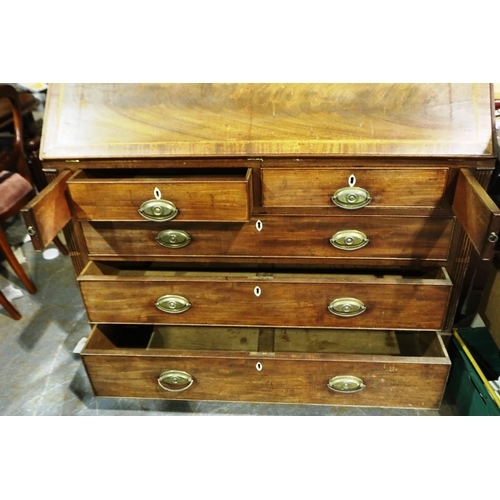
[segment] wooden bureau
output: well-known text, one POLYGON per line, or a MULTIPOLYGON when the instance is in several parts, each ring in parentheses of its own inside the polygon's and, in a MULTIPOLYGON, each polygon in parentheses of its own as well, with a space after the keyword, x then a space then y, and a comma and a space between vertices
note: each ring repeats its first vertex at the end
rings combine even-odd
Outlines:
POLYGON ((491 259, 499 230, 500 212, 484 191, 496 163, 492 89, 485 84, 54 84, 49 87, 41 151, 44 166, 55 180, 22 212, 36 248, 41 251, 64 226, 92 333, 81 355, 96 396, 396 407, 439 408, 451 364, 442 337, 450 332, 461 300, 471 252, 477 252, 483 260, 491 259))

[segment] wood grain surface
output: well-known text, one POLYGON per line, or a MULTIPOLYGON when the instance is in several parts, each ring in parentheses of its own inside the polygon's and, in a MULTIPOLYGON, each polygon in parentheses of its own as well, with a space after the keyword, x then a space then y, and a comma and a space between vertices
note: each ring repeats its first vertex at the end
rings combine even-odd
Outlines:
POLYGON ((42 139, 41 158, 49 159, 195 157, 290 156, 328 155, 351 156, 364 155, 381 156, 493 156, 490 85, 485 84, 231 84, 50 84, 47 102, 46 122, 42 139))
POLYGON ((433 279, 390 276, 275 273, 242 273, 171 271, 121 271, 114 267, 115 274, 101 273, 96 265, 89 265, 78 279, 89 320, 96 323, 165 324, 239 326, 261 326, 288 327, 440 330, 451 290, 451 283, 444 272, 442 277, 433 279), (359 299, 366 307, 366 312, 352 317, 339 317, 329 312, 328 306, 333 300, 345 297, 359 299), (182 296, 191 303, 190 309, 180 314, 168 314, 154 307, 156 300, 165 295, 182 296), (255 286, 260 288, 260 295, 255 295, 255 286))
MULTIPOLYGON (((363 406, 375 406, 427 408, 439 408, 450 364, 441 341, 435 332, 428 332, 439 345, 431 355, 415 352, 398 355, 393 340, 389 339, 390 334, 382 334, 386 339, 375 338, 372 343, 372 354, 345 354, 289 352, 264 353, 254 352, 195 351, 164 349, 131 349, 101 348, 106 344, 95 337, 104 337, 98 324, 81 355, 97 396, 132 397, 166 399, 298 403, 363 406), (184 392, 174 393, 165 391, 158 385, 158 378, 165 370, 180 370, 189 373, 194 379, 194 385, 184 392), (366 386, 362 391, 352 394, 335 393, 327 388, 328 380, 337 375, 349 375, 361 378, 366 386), (261 371, 256 368, 257 362, 261 364, 261 371)), ((369 351, 369 334, 365 334, 365 346, 362 352, 369 351)), ((426 332, 404 334, 415 338, 426 332)), ((345 350, 350 340, 346 334, 343 345, 345 350)), ((418 339, 412 338, 409 342, 418 343, 418 339)), ((276 333, 283 336, 283 331, 276 333)))
POLYGON ((211 258, 215 261, 222 261, 230 257, 247 258, 250 262, 291 257, 309 261, 313 259, 337 260, 342 261, 356 259, 396 259, 410 261, 446 261, 455 220, 450 217, 392 217, 357 215, 314 217, 267 216, 263 215, 245 224, 213 223, 103 223, 81 222, 89 254, 94 258, 148 260, 154 258, 190 262, 195 258, 211 258), (338 232, 353 229, 364 233, 370 242, 364 247, 356 250, 344 250, 336 248, 329 241, 338 232), (175 229, 187 232, 192 240, 186 247, 173 249, 160 245, 156 240, 157 235, 165 229, 175 229), (261 231, 257 230, 258 221, 262 222, 261 231))

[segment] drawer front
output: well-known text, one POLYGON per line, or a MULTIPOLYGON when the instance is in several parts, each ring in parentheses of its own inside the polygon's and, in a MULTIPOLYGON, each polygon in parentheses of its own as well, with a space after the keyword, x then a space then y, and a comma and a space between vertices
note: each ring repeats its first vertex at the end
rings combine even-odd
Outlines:
POLYGON ((448 178, 448 168, 369 168, 355 167, 351 169, 334 169, 262 168, 262 195, 264 207, 328 207, 351 210, 367 202, 366 208, 412 207, 421 208, 438 208, 442 206, 448 178), (357 192, 352 193, 353 189, 366 191, 357 192), (335 195, 338 205, 331 198, 335 195))
MULTIPOLYGON (((167 349, 131 348, 118 350, 106 339, 107 344, 94 337, 102 335, 97 325, 82 355, 85 366, 97 396, 168 399, 298 403, 363 406, 438 408, 444 391, 450 363, 443 345, 434 332, 427 332, 429 336, 435 336, 434 352, 409 356, 398 354, 353 354, 282 352, 184 351, 167 349)), ((301 337, 309 333, 281 331, 280 338, 301 337)), ((403 333, 413 338, 423 334, 403 333)), ((384 340, 393 348, 390 337, 384 340)), ((379 339, 374 339, 373 345, 382 343, 379 339)), ((371 343, 365 340, 364 345, 371 343)))
POLYGON ((142 221, 152 220, 159 222, 173 219, 183 221, 248 221, 251 213, 251 171, 249 168, 240 175, 230 172, 225 176, 188 176, 156 178, 89 178, 82 171, 67 182, 77 219, 87 221, 142 221))
POLYGON ((443 261, 447 259, 454 222, 453 218, 433 217, 380 217, 376 216, 354 217, 264 217, 260 219, 254 218, 247 224, 189 224, 167 223, 159 224, 81 223, 89 254, 94 257, 132 257, 146 261, 151 257, 175 259, 202 257, 217 259, 232 257, 255 257, 264 258, 287 257, 309 260, 316 258, 329 259, 387 259, 443 261))
POLYGON ((204 273, 184 272, 158 273, 130 276, 123 274, 107 276, 95 274, 88 270, 79 277, 81 290, 90 321, 98 323, 136 323, 200 325, 285 326, 328 328, 408 329, 437 330, 441 328, 452 284, 445 275, 435 279, 341 275, 263 275, 236 273, 204 273))

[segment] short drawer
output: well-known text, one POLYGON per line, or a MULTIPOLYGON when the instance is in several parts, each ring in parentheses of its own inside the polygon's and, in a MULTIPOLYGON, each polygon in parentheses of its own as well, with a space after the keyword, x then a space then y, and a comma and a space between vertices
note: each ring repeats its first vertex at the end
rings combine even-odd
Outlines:
POLYGON ((83 298, 90 321, 97 323, 124 323, 247 326, 308 327, 331 328, 406 329, 437 330, 441 328, 451 288, 451 282, 445 269, 435 269, 426 274, 411 273, 392 275, 314 273, 316 274, 290 273, 246 272, 167 270, 149 267, 128 269, 124 266, 90 262, 78 278, 83 298))
POLYGON ((343 260, 348 259, 374 259, 404 261, 447 261, 454 222, 452 217, 404 217, 358 216, 295 217, 262 216, 244 224, 232 223, 119 223, 82 222, 82 227, 89 255, 94 258, 147 260, 167 257, 172 260, 187 260, 194 257, 216 260, 232 258, 257 258, 261 259, 294 258, 307 262, 317 259, 343 260))
POLYGON ((187 169, 178 171, 163 171, 163 175, 152 172, 137 175, 137 170, 130 174, 125 171, 114 170, 78 171, 67 183, 76 216, 79 220, 90 221, 147 221, 162 222, 173 219, 183 221, 248 221, 251 213, 251 169, 226 169, 212 170, 187 169))
POLYGON ((96 325, 81 355, 96 396, 168 399, 291 403, 358 406, 407 407, 422 409, 439 408, 451 364, 441 339, 436 332, 382 332, 257 328, 167 327, 108 325, 96 325))
POLYGON ((355 167, 351 169, 313 168, 262 168, 262 202, 264 207, 334 207, 338 209, 354 210, 361 208, 391 208, 398 207, 437 208, 442 207, 448 179, 448 168, 375 168, 355 167))

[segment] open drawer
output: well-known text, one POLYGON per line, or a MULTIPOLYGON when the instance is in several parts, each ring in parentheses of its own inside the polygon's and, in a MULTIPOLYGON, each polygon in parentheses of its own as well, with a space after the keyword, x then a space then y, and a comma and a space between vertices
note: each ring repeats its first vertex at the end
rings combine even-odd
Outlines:
POLYGON ((210 271, 176 270, 170 266, 146 265, 142 268, 133 265, 89 262, 78 279, 90 322, 99 323, 126 323, 237 326, 306 327, 313 325, 318 328, 344 328, 441 330, 452 284, 445 268, 440 268, 421 273, 406 271, 402 274, 372 274, 360 274, 333 272, 312 273, 290 272, 232 272, 216 269, 210 271))
POLYGON ((249 220, 251 212, 251 169, 177 169, 149 172, 147 169, 143 172, 120 170, 98 170, 78 171, 68 182, 69 192, 74 205, 75 215, 79 220, 92 221, 149 221, 162 222, 171 220, 188 221, 224 221, 241 222, 249 220))
POLYGON ((450 367, 450 362, 441 338, 436 332, 357 331, 259 328, 221 328, 207 327, 96 325, 82 353, 83 362, 97 396, 168 399, 295 403, 364 406, 439 408, 450 367))

